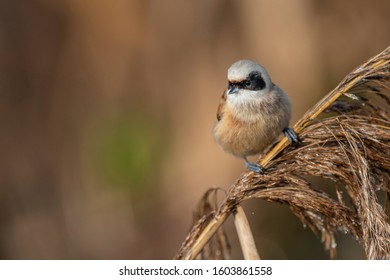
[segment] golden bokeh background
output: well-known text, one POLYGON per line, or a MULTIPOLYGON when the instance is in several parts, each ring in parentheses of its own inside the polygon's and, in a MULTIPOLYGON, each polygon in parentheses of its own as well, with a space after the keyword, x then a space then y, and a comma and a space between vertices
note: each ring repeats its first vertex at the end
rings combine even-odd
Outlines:
MULTIPOLYGON (((274 81, 292 97, 293 123, 354 68, 389 45, 390 33, 390 1, 309 1, 203 0, 197 1, 159 0, 65 0, 61 1, 41 0, 18 1, 10 0, 0 2, 0 259, 171 259, 180 246, 190 228, 193 210, 204 192, 211 187, 228 188, 244 169, 243 161, 225 153, 214 142, 211 133, 220 96, 227 84, 225 71, 236 59, 248 58, 257 61, 267 68, 274 81)), ((304 228, 285 206, 252 200, 245 205, 261 256, 265 259, 327 259, 328 255, 323 251, 320 239, 304 228)), ((359 259, 365 257, 357 242, 340 232, 338 257, 342 259, 359 259)), ((230 219, 226 226, 231 243, 233 258, 242 258, 234 229, 230 219)))

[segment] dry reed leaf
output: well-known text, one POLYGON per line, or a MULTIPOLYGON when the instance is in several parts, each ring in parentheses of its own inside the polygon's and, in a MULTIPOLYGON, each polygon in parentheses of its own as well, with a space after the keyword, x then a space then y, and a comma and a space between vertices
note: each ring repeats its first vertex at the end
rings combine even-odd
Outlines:
MULTIPOLYGON (((335 233, 339 231, 350 234, 357 239, 364 249, 368 259, 390 259, 390 229, 389 218, 386 212, 387 199, 382 207, 378 200, 378 195, 383 191, 385 199, 390 197, 390 47, 353 71, 331 92, 321 100, 293 127, 303 142, 297 147, 291 147, 285 137, 261 157, 260 163, 267 168, 266 174, 262 175, 251 172, 243 173, 229 189, 225 199, 217 209, 207 207, 205 203, 198 208, 195 225, 185 240, 176 257, 178 259, 194 259, 201 251, 205 252, 201 258, 218 258, 224 256, 224 252, 212 250, 227 250, 227 246, 214 247, 212 242, 219 242, 221 226, 237 205, 246 200, 256 198, 287 204, 300 221, 315 233, 320 233, 325 249, 329 251, 332 259, 336 256, 336 244, 335 233), (333 182, 333 186, 329 185, 329 189, 335 188, 337 197, 333 198, 329 193, 317 190, 307 175, 320 177, 333 182), (340 189, 345 189, 348 201, 344 201, 340 189)), ((224 234, 223 243, 227 242, 224 234)))
MULTIPOLYGON (((190 246, 191 242, 195 237, 196 239, 208 223, 209 224, 214 219, 217 206, 217 197, 218 191, 221 191, 221 189, 211 188, 204 194, 202 198, 199 202, 193 214, 193 219, 192 230, 188 235, 182 246, 183 251, 190 249, 185 246, 190 246)), ((230 259, 230 245, 227 238, 225 233, 222 227, 216 230, 214 238, 209 241, 204 247, 201 253, 198 257, 200 259, 230 259)), ((181 259, 180 252, 175 258, 181 259)))

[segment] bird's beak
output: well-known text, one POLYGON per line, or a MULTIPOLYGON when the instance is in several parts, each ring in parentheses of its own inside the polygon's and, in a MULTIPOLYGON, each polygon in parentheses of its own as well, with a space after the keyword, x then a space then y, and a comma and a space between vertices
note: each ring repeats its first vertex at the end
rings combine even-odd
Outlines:
POLYGON ((229 87, 227 91, 227 94, 233 94, 239 91, 239 89, 235 87, 229 87))

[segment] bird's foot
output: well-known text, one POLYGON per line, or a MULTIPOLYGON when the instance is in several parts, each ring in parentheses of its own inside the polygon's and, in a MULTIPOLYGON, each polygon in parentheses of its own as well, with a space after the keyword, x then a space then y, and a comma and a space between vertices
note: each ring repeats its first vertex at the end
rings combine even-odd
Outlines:
POLYGON ((294 130, 295 129, 290 128, 286 128, 282 130, 284 131, 283 132, 288 139, 290 143, 296 146, 297 145, 302 142, 298 135, 297 134, 294 130))
POLYGON ((255 162, 249 162, 245 157, 245 164, 247 169, 254 172, 261 174, 264 174, 265 172, 265 171, 264 167, 259 164, 255 162))

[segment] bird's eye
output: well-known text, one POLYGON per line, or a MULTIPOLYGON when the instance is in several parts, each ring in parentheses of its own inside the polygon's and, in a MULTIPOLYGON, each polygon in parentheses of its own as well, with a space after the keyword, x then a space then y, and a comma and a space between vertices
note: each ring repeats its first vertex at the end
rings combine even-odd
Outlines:
POLYGON ((250 80, 246 80, 245 82, 245 86, 248 87, 250 87, 252 85, 252 81, 250 80))

